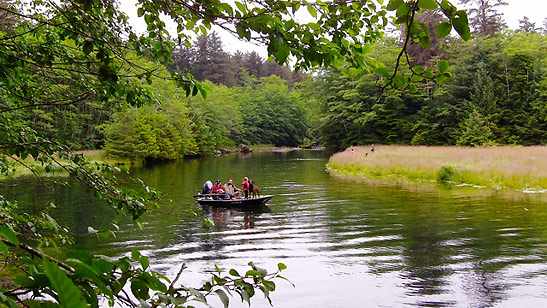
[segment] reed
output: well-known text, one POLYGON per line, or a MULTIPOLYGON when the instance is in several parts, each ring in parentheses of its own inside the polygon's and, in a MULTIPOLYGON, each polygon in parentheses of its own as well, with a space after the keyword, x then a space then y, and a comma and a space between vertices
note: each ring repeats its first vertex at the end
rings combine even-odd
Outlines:
POLYGON ((330 158, 327 166, 330 171, 335 174, 366 178, 391 178, 404 179, 412 181, 429 181, 500 188, 506 188, 524 190, 547 191, 547 146, 537 146, 525 147, 519 146, 465 147, 392 146, 376 146, 376 151, 371 153, 368 147, 355 146, 335 154, 330 158))

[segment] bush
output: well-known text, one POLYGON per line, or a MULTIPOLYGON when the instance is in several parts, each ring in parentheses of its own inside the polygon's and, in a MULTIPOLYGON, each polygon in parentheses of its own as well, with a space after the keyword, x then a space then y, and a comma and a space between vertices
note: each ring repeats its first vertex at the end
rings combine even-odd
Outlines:
POLYGON ((195 155, 197 152, 197 146, 191 128, 191 122, 185 117, 184 107, 172 104, 161 105, 161 109, 154 106, 145 107, 137 109, 133 108, 126 111, 117 113, 113 115, 113 122, 102 126, 106 137, 106 143, 105 150, 107 154, 121 157, 140 158, 147 158, 163 160, 169 160, 174 159, 188 155, 195 155))
POLYGON ((452 165, 444 165, 437 171, 436 178, 438 182, 442 182, 455 181, 456 177, 459 173, 456 167, 452 165))

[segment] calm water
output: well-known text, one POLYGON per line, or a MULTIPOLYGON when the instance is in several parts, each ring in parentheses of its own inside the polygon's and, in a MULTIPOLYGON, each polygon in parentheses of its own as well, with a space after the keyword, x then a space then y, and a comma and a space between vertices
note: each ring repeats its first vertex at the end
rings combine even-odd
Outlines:
MULTIPOLYGON (((249 261, 273 271, 279 261, 289 266, 285 274, 297 287, 280 280, 272 296, 274 307, 538 307, 547 304, 547 204, 544 197, 521 195, 517 197, 477 190, 457 191, 433 187, 423 188, 406 185, 357 183, 333 178, 325 171, 326 153, 311 151, 295 151, 286 153, 258 153, 191 160, 139 169, 131 171, 164 194, 163 208, 144 217, 142 230, 122 221, 122 228, 115 239, 100 241, 90 236, 77 237, 77 248, 91 249, 96 253, 118 256, 135 247, 151 258, 151 267, 173 279, 182 263, 188 265, 181 282, 198 287, 214 268, 214 264, 225 270, 232 268, 246 270, 249 261), (233 178, 237 184, 244 175, 256 180, 263 193, 276 195, 264 210, 251 212, 205 208, 198 206, 192 197, 205 180, 233 178), (213 220, 215 225, 209 229, 201 224, 204 216, 213 220)), ((55 217, 70 225, 73 233, 84 234, 89 226, 98 227, 115 221, 114 214, 95 202, 90 193, 77 186, 47 191, 28 183, 21 187, 9 189, 8 195, 24 189, 25 195, 21 203, 55 201, 69 205, 56 209, 55 217)), ((270 307, 258 292, 251 307, 270 307)), ((248 307, 236 298, 232 298, 230 307, 248 307)), ((213 301, 215 308, 222 305, 213 301)))

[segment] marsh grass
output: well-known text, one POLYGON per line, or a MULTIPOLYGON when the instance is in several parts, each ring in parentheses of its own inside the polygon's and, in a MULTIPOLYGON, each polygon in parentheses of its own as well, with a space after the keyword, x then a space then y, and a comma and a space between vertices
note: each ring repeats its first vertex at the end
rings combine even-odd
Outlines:
POLYGON ((411 181, 423 181, 481 186, 488 187, 543 191, 547 189, 547 146, 534 146, 530 147, 514 146, 482 147, 475 148, 465 147, 390 146, 377 146, 375 152, 371 153, 368 147, 352 147, 331 156, 327 165, 330 171, 335 174, 369 178, 401 178, 411 181))

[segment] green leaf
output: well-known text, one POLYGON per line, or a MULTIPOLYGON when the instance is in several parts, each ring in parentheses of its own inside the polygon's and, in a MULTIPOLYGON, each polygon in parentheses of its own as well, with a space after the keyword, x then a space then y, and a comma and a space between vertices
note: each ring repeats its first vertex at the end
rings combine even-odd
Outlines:
POLYGON ((433 71, 431 67, 427 69, 424 73, 424 77, 430 79, 434 77, 433 71))
POLYGON ((417 75, 413 75, 410 79, 411 82, 419 82, 423 80, 424 78, 421 76, 417 75))
POLYGON ((386 8, 387 10, 392 11, 397 10, 397 9, 400 5, 404 4, 404 1, 402 0, 390 0, 386 8))
POLYGON ((437 8, 438 6, 435 0, 419 0, 418 5, 418 7, 422 9, 433 10, 437 8))
POLYGON ((20 242, 15 233, 9 226, 5 225, 4 226, 0 226, 0 236, 4 237, 6 239, 11 243, 16 246, 18 246, 20 242))
POLYGON ((448 65, 449 66, 447 61, 445 60, 440 60, 437 65, 438 65, 439 72, 444 73, 445 71, 446 73, 448 69, 448 65))
POLYGON ((461 10, 456 12, 456 16, 459 16, 452 19, 452 23, 454 27, 460 36, 465 40, 469 40, 471 35, 470 30, 468 23, 467 14, 465 13, 466 12, 461 10))
POLYGON ((282 42, 284 43, 280 45, 278 49, 275 53, 276 58, 279 63, 284 63, 287 59, 289 52, 289 47, 287 43, 286 42, 282 42))
POLYGON ((243 13, 247 12, 246 11, 246 8, 244 4, 238 1, 235 1, 235 3, 238 9, 243 13))
POLYGON ((383 67, 378 67, 373 70, 378 74, 383 76, 388 77, 390 76, 390 72, 387 68, 383 67))
POLYGON ((80 260, 80 261, 89 265, 91 265, 93 260, 93 256, 89 251, 85 250, 72 250, 68 252, 67 257, 70 258, 80 260))
POLYGON ((436 28, 437 35, 439 38, 443 38, 449 35, 452 29, 452 25, 448 22, 441 22, 436 28))
POLYGON ((223 290, 219 289, 217 290, 215 290, 215 292, 219 297, 224 306, 224 308, 227 308, 229 305, 229 299, 227 295, 223 290))
POLYGON ((397 88, 401 88, 405 86, 405 79, 403 75, 401 73, 397 72, 393 81, 393 85, 397 88))
POLYGON ((148 283, 149 288, 156 291, 165 292, 167 291, 167 287, 166 285, 162 283, 160 279, 147 273, 146 276, 146 280, 148 283))
POLYGON ((263 284, 269 292, 270 291, 275 291, 276 286, 274 282, 272 281, 265 280, 264 279, 263 284))
POLYGON ((429 49, 430 47, 430 40, 428 35, 423 35, 419 37, 419 42, 420 46, 426 49, 429 49))
POLYGON ((256 276, 260 276, 260 272, 256 270, 251 270, 247 271, 245 275, 248 276, 252 276, 252 277, 256 276))
POLYGON ((282 271, 288 268, 287 267, 284 263, 278 263, 278 267, 279 271, 282 271))
POLYGON ((6 256, 8 255, 9 251, 7 244, 6 246, 1 240, 0 242, 0 253, 6 256))
POLYGON ((436 83, 441 84, 446 80, 449 78, 445 75, 443 74, 438 76, 437 75, 436 82, 436 83))
POLYGON ((236 271, 238 270, 233 269, 230 269, 229 272, 229 274, 233 276, 238 276, 239 278, 240 274, 236 271))
POLYGON ((407 20, 409 16, 409 11, 410 13, 411 9, 406 3, 402 3, 404 4, 402 5, 397 8, 396 15, 398 19, 395 23, 400 24, 407 20))
POLYGON ((148 257, 145 256, 141 256, 139 259, 139 263, 140 263, 144 271, 145 270, 149 267, 149 261, 148 257))
POLYGON ((315 7, 314 8, 313 4, 308 4, 307 8, 309 13, 315 18, 317 18, 317 11, 315 7))
POLYGON ((143 281, 139 280, 135 280, 131 282, 131 290, 133 294, 137 299, 141 300, 145 300, 149 298, 149 292, 148 294, 149 289, 147 284, 143 281))
POLYGON ((57 299, 59 303, 62 307, 79 308, 89 307, 84 300, 81 292, 76 286, 59 267, 59 266, 54 263, 50 262, 43 258, 43 264, 45 273, 51 283, 52 287, 57 293, 57 299))
POLYGON ((424 73, 424 69, 423 66, 419 65, 416 66, 411 69, 417 74, 421 74, 424 73))

